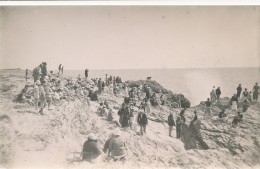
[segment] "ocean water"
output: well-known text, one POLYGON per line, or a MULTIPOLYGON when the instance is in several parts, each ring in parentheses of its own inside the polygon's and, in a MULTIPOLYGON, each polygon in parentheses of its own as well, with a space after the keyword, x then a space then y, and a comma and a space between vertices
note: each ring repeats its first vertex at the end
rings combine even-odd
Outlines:
MULTIPOLYGON (((130 80, 143 80, 150 76, 159 83, 167 89, 171 90, 174 93, 182 93, 191 101, 191 105, 194 106, 207 99, 211 90, 212 90, 213 86, 220 87, 222 92, 221 97, 231 97, 236 91, 238 84, 242 84, 243 89, 246 88, 251 91, 256 81, 260 84, 260 68, 212 68, 210 69, 153 69, 131 70, 89 70, 89 78, 100 78, 104 79, 106 74, 114 76, 120 76, 123 81, 130 80)), ((84 70, 65 70, 64 73, 65 76, 77 76, 80 74, 84 78, 84 70)))

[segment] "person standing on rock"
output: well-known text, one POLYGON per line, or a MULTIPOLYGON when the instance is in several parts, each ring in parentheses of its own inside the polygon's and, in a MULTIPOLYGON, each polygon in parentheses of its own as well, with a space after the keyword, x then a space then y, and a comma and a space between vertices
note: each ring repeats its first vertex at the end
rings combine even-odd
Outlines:
POLYGON ((216 90, 217 102, 218 103, 220 98, 221 92, 220 88, 219 86, 216 90))
POLYGON ((146 114, 142 111, 140 111, 137 118, 137 122, 140 126, 140 133, 142 136, 145 132, 146 134, 146 125, 148 124, 148 120, 146 114))
POLYGON ((215 90, 212 89, 212 91, 210 93, 211 102, 214 102, 216 99, 216 95, 215 90))
POLYGON ((45 83, 45 81, 43 81, 43 82, 39 87, 39 96, 40 106, 40 110, 39 112, 42 116, 43 114, 43 109, 45 108, 46 104, 46 95, 44 87, 45 83))
POLYGON ((61 69, 62 65, 61 63, 58 67, 58 72, 59 70, 58 75, 62 74, 61 73, 61 69))
POLYGON ((242 89, 242 87, 240 83, 239 86, 237 88, 237 98, 239 99, 241 95, 242 89))
POLYGON ((253 90, 253 101, 256 102, 258 101, 259 89, 258 83, 255 83, 255 87, 254 85, 252 92, 253 90))
POLYGON ((25 78, 27 82, 28 76, 28 69, 26 69, 25 74, 25 78))
POLYGON ((41 84, 39 80, 37 80, 34 85, 33 94, 34 92, 35 105, 36 111, 38 109, 39 99, 40 101, 40 96, 39 85, 41 84))
POLYGON ((181 121, 181 117, 179 115, 176 120, 176 137, 178 140, 181 136, 181 123, 182 125, 181 121))
POLYGON ((87 80, 88 76, 88 71, 90 70, 86 69, 85 70, 85 77, 87 80))
POLYGON ((247 99, 249 94, 249 91, 248 93, 247 88, 245 88, 243 92, 243 99, 247 99))
POLYGON ((52 93, 53 93, 51 88, 49 82, 46 82, 45 80, 44 88, 46 96, 46 101, 48 106, 48 110, 50 110, 50 105, 52 101, 52 93))
POLYGON ((208 97, 207 100, 205 103, 205 115, 207 116, 211 116, 211 113, 212 103, 208 97))
POLYGON ((231 110, 233 111, 237 111, 237 107, 238 101, 237 94, 234 94, 232 97, 230 103, 231 101, 231 110))
POLYGON ((172 137, 172 134, 173 126, 175 126, 175 122, 174 121, 172 112, 171 111, 168 117, 168 122, 167 120, 169 127, 169 136, 172 137))

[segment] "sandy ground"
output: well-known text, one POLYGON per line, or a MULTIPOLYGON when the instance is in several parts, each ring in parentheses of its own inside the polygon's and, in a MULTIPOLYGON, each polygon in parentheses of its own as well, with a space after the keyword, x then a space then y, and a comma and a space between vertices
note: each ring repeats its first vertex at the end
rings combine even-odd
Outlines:
MULTIPOLYGON (((247 113, 244 114, 244 120, 239 128, 231 128, 230 124, 234 115, 231 111, 227 114, 229 118, 226 122, 220 121, 215 117, 208 119, 203 119, 201 110, 198 117, 202 119, 202 135, 205 141, 209 146, 210 150, 202 150, 198 149, 190 150, 185 150, 184 145, 181 141, 175 138, 175 128, 173 131, 173 138, 168 136, 168 125, 163 122, 159 122, 149 121, 147 128, 147 134, 143 136, 138 135, 139 127, 135 122, 133 130, 123 131, 123 137, 127 144, 127 163, 115 162, 92 164, 85 162, 77 162, 77 152, 81 152, 82 146, 89 133, 94 132, 99 137, 98 144, 101 149, 106 140, 116 125, 99 116, 97 110, 99 106, 97 102, 90 102, 89 106, 86 101, 78 100, 71 102, 64 101, 58 109, 54 107, 49 111, 45 110, 44 115, 40 115, 36 109, 26 104, 16 103, 12 101, 20 92, 26 83, 24 77, 23 71, 16 70, 0 71, 0 83, 1 87, 0 104, 0 168, 86 168, 233 168, 259 168, 260 146, 260 104, 258 103, 250 107, 247 113)), ((123 101, 123 97, 116 97, 106 93, 100 96, 101 101, 105 99, 111 102, 112 107, 119 107, 123 101)), ((153 108, 152 111, 156 114, 154 118, 164 119, 165 121, 170 110, 165 107, 160 108, 153 108)), ((191 119, 194 109, 201 109, 201 105, 188 109, 186 113, 188 124, 191 119)), ((172 110, 175 116, 180 110, 172 110)), ((218 107, 214 107, 215 112, 219 111, 218 107)), ((28 84, 32 84, 32 79, 29 79, 28 84)))

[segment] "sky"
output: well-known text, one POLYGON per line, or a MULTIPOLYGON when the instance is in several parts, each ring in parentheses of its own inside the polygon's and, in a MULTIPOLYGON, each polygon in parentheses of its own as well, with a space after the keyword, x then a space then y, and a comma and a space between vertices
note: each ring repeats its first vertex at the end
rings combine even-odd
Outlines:
POLYGON ((195 68, 236 67, 260 67, 260 7, 254 6, 29 6, 22 6, 16 7, 0 7, 0 69, 7 68, 24 68, 32 69, 37 66, 42 62, 48 62, 48 69, 57 69, 59 64, 63 64, 65 69, 130 69, 195 68))

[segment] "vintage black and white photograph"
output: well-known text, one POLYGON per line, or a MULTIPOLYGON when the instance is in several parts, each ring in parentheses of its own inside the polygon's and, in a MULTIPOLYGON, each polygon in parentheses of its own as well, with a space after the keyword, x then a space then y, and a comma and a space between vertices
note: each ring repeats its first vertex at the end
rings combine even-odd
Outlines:
POLYGON ((159 169, 163 168, 198 169, 218 168, 229 169, 260 168, 260 100, 259 96, 260 70, 260 7, 251 5, 243 6, 190 6, 158 5, 109 5, 47 6, 33 5, 29 6, 0 6, 0 169, 85 169, 89 168, 124 169, 159 169))

